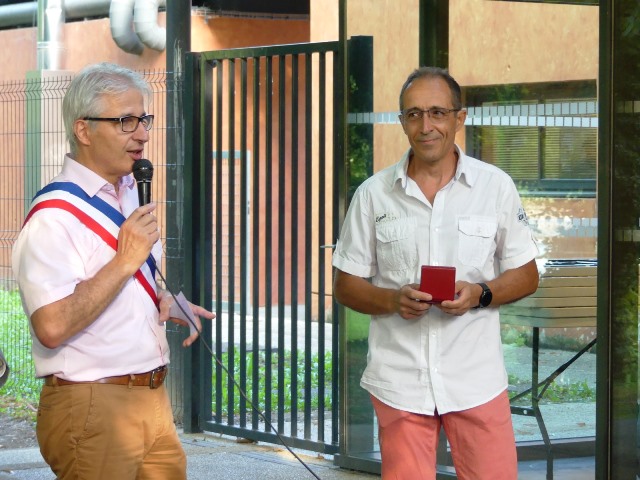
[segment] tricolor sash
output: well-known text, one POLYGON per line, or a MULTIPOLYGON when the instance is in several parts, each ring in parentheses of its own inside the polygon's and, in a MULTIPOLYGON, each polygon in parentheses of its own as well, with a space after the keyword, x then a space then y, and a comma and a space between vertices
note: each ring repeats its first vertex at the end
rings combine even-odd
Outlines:
MULTIPOLYGON (((97 196, 91 197, 76 184, 69 182, 53 182, 41 189, 34 197, 31 208, 24 221, 23 227, 36 212, 45 208, 56 208, 64 210, 73 215, 88 228, 98 236, 115 251, 118 245, 118 233, 125 218, 121 213, 97 196)), ((148 294, 156 306, 158 305, 155 283, 156 265, 151 255, 134 276, 148 294)))

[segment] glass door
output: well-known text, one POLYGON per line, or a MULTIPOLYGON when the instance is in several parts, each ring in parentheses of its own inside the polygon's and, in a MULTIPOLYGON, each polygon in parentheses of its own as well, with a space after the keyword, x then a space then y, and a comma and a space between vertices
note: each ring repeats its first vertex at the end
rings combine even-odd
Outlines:
POLYGON ((541 279, 538 291, 532 296, 501 308, 503 347, 507 367, 514 426, 518 448, 520 478, 563 478, 576 473, 582 478, 594 478, 596 414, 597 269, 596 251, 598 222, 596 196, 598 128, 598 6, 584 3, 487 1, 459 0, 450 2, 450 31, 449 68, 465 87, 468 118, 464 141, 467 154, 503 168, 515 181, 539 245, 538 265, 541 279), (454 35, 463 30, 472 35, 454 35))
MULTIPOLYGON (((563 478, 564 472, 580 470, 585 478, 595 477, 596 399, 596 327, 598 270, 597 253, 598 214, 597 210, 599 7, 591 2, 540 2, 473 0, 432 1, 428 0, 344 0, 345 39, 371 45, 369 61, 353 67, 354 55, 350 50, 350 97, 361 95, 369 78, 369 101, 350 103, 348 122, 348 159, 352 166, 350 192, 367 176, 397 162, 408 146, 398 119, 398 93, 406 76, 424 60, 446 67, 463 87, 463 103, 468 111, 467 123, 455 141, 467 154, 496 165, 512 176, 524 200, 527 216, 539 242, 540 289, 534 296, 504 308, 501 314, 503 342, 522 478, 563 478)), ((375 419, 368 397, 358 385, 366 360, 368 317, 347 311, 342 329, 344 380, 341 454, 336 458, 339 465, 379 472, 379 460, 375 419)), ((440 477, 454 476, 445 441, 440 456, 440 477)))

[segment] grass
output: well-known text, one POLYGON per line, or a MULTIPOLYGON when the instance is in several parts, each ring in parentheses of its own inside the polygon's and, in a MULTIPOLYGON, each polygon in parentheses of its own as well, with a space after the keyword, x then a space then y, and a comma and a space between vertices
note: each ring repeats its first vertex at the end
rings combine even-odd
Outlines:
MULTIPOLYGON (((279 351, 271 352, 270 367, 272 377, 270 393, 265 390, 267 370, 267 354, 263 351, 258 351, 257 356, 259 385, 257 385, 257 399, 253 398, 254 364, 254 352, 246 352, 246 358, 245 393, 255 406, 261 411, 265 410, 269 398, 272 408, 278 404, 278 400, 284 402, 284 412, 291 412, 294 401, 292 386, 292 381, 295 375, 297 386, 295 401, 298 411, 302 411, 306 406, 316 410, 320 404, 320 372, 324 371, 324 408, 331 408, 331 400, 332 356, 330 352, 325 352, 323 360, 317 353, 311 356, 311 363, 307 372, 309 377, 310 405, 306 405, 305 391, 305 358, 303 352, 298 353, 294 364, 291 351, 285 351, 283 359, 283 398, 279 399, 279 381, 278 377, 279 351)), ((230 391, 230 384, 229 375, 221 369, 217 370, 215 361, 213 367, 212 383, 214 387, 214 394, 212 404, 212 411, 216 411, 217 401, 223 410, 228 407, 231 392, 233 393, 233 415, 240 414, 240 395, 236 385, 230 391), (217 375, 220 374, 221 388, 215 396, 217 375)), ((234 362, 234 379, 239 385, 241 380, 240 373, 240 352, 236 347, 233 352, 234 362)), ((229 353, 223 353, 220 359, 223 364, 228 369, 229 353)))
MULTIPOLYGON (((564 383, 556 380, 550 384, 540 402, 541 404, 558 403, 585 402, 595 402, 596 396, 596 391, 585 381, 580 381, 568 383, 564 383)), ((501 330, 502 342, 517 347, 531 347, 531 337, 530 333, 522 329, 516 328, 509 326, 504 326, 501 330)), ((583 342, 571 338, 553 337, 543 346, 546 348, 552 348, 560 350, 573 351, 579 350, 584 346, 583 342)), ((530 382, 519 378, 515 375, 509 374, 509 385, 514 386, 520 391, 530 387, 530 382)), ((523 405, 530 402, 530 395, 516 402, 517 405, 523 405)), ((515 391, 511 396, 518 395, 515 391)))
POLYGON ((35 370, 31 355, 31 338, 27 319, 23 311, 19 295, 17 291, 0 290, 0 346, 9 365, 11 370, 8 381, 0 390, 2 401, 0 405, 0 411, 16 412, 19 417, 22 409, 38 403, 41 381, 35 378, 35 370))
MULTIPOLYGON (((586 345, 585 338, 573 338, 569 336, 559 335, 544 335, 546 329, 542 329, 539 342, 541 348, 568 351, 579 351, 586 345)), ((532 343, 532 335, 530 327, 518 327, 510 325, 501 325, 501 335, 502 343, 517 346, 526 346, 531 347, 532 343)))
MULTIPOLYGON (((540 400, 540 404, 567 403, 575 403, 580 402, 587 403, 596 401, 596 393, 595 389, 590 387, 586 381, 563 383, 555 381, 551 383, 540 400)), ((514 385, 523 389, 530 387, 530 381, 524 381, 518 377, 509 374, 508 379, 509 385, 514 385)), ((530 394, 515 402, 516 405, 521 405, 530 404, 530 394)), ((518 392, 514 392, 511 396, 515 396, 518 392)))
POLYGON ((24 398, 16 398, 2 395, 0 398, 0 413, 4 414, 16 419, 28 421, 35 424, 37 411, 37 402, 32 402, 24 398))

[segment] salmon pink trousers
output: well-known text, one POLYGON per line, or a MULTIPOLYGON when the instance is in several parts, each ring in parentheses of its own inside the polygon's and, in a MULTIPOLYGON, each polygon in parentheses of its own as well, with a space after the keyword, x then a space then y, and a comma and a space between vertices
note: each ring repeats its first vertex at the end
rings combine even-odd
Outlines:
POLYGON ((443 426, 450 446, 457 477, 461 480, 517 480, 517 457, 508 394, 504 391, 494 399, 483 405, 462 411, 431 415, 417 414, 395 409, 389 406, 372 396, 371 397, 378 420, 380 445, 382 460, 382 480, 434 480, 436 476, 436 454, 440 430, 443 426))

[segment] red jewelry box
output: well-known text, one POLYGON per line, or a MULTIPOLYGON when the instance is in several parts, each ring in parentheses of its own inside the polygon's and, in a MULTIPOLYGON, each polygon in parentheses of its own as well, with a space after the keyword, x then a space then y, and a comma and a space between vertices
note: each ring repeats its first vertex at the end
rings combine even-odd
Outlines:
POLYGON ((420 291, 431 294, 433 298, 429 303, 440 303, 445 300, 453 300, 455 295, 455 267, 443 266, 438 266, 422 265, 421 272, 420 291))

